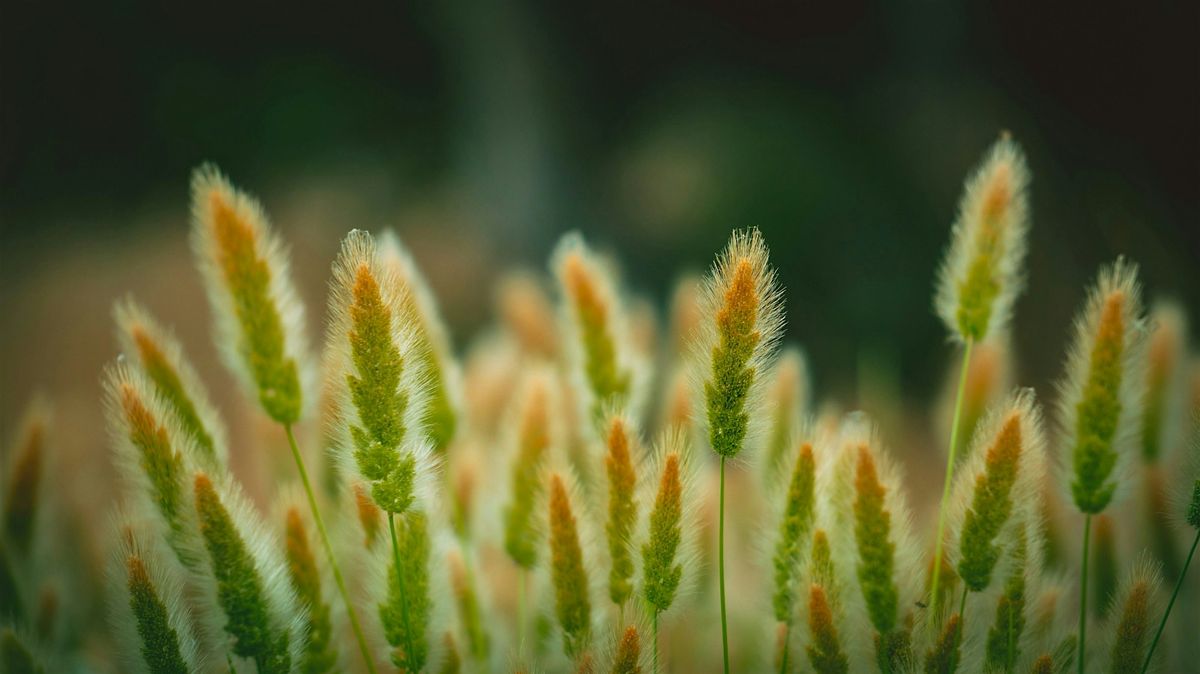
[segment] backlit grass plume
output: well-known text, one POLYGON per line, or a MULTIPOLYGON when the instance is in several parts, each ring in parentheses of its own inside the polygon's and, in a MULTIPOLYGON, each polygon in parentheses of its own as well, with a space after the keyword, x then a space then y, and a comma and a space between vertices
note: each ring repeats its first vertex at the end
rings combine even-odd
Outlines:
POLYGON ((842 612, 842 595, 826 530, 818 528, 812 534, 807 576, 809 582, 806 594, 806 620, 809 632, 809 640, 806 651, 810 665, 817 674, 846 674, 850 668, 850 661, 843 642, 849 635, 839 630, 842 612))
MULTIPOLYGON (((1089 542, 1092 516, 1103 512, 1116 496, 1134 452, 1144 378, 1139 369, 1143 334, 1140 294, 1135 266, 1119 258, 1114 264, 1101 270, 1099 277, 1075 323, 1074 336, 1067 360, 1065 380, 1060 384, 1059 421, 1061 429, 1060 445, 1067 454, 1064 458, 1064 475, 1075 507, 1085 515, 1082 558, 1081 587, 1088 588, 1089 542)), ((1085 672, 1087 599, 1088 591, 1081 591, 1078 670, 1085 672)))
POLYGON ((591 645, 591 600, 587 570, 584 563, 579 529, 568 476, 560 472, 550 472, 548 480, 548 506, 550 570, 554 593, 555 615, 561 632, 564 653, 578 665, 591 645))
POLYGON ((415 262, 392 230, 386 230, 380 238, 378 252, 382 269, 402 286, 401 301, 404 321, 413 327, 416 354, 424 379, 426 432, 436 451, 443 452, 456 434, 461 414, 461 374, 454 356, 448 332, 438 310, 433 294, 415 262))
POLYGON ((185 594, 185 572, 172 555, 159 549, 154 535, 125 518, 118 525, 113 557, 109 566, 108 581, 114 595, 109 605, 113 629, 118 638, 123 671, 156 674, 187 674, 204 670, 205 664, 201 649, 193 631, 193 624, 185 594))
POLYGON ((118 473, 129 488, 132 507, 162 523, 167 535, 167 540, 181 563, 193 569, 199 561, 199 548, 191 497, 191 471, 197 462, 197 450, 193 438, 182 431, 168 403, 144 374, 123 361, 106 369, 104 376, 105 403, 118 473))
POLYGON ((1016 529, 1008 554, 1010 565, 996 608, 993 622, 987 633, 984 665, 986 670, 1009 673, 1014 672, 1021 655, 1022 636, 1026 627, 1027 601, 1030 577, 1036 578, 1036 545, 1031 546, 1029 542, 1028 526, 1016 529))
MULTIPOLYGON (((0 527, 0 556, 4 553, 3 547, 10 544, 13 550, 23 556, 28 556, 32 550, 39 517, 39 505, 46 469, 46 444, 51 422, 49 405, 40 398, 33 401, 21 422, 15 442, 4 458, 3 490, 3 519, 0 527)), ((12 607, 8 606, 4 611, 0 611, 0 618, 12 607)), ((8 559, 0 559, 0 564, 7 566, 8 559)), ((11 595, 15 600, 16 594, 4 591, 3 595, 11 595)))
MULTIPOLYGON (((936 531, 934 559, 941 560, 947 503, 949 499, 958 445, 959 430, 972 346, 1003 330, 1008 323, 1014 302, 1023 285, 1023 265, 1028 227, 1027 189, 1030 178, 1021 148, 1004 132, 966 182, 948 250, 938 273, 935 307, 954 340, 964 345, 950 434, 949 449, 936 531)), ((938 588, 942 564, 934 564, 930 593, 935 615, 940 595, 938 588)))
POLYGON ((604 459, 608 485, 608 515, 605 528, 611 563, 608 586, 610 599, 621 608, 633 592, 634 561, 633 556, 634 542, 633 538, 638 514, 637 487, 637 475, 632 451, 637 450, 635 432, 626 419, 614 415, 609 422, 606 435, 607 454, 604 459))
POLYGON ((1135 672, 1143 671, 1143 664, 1149 664, 1149 650, 1155 617, 1162 611, 1160 596, 1161 581, 1157 568, 1146 561, 1138 561, 1128 576, 1122 583, 1115 597, 1107 630, 1109 641, 1109 663, 1107 671, 1114 673, 1135 672))
POLYGON ((635 372, 626 316, 611 273, 587 247, 580 235, 572 233, 563 237, 554 253, 551 264, 559 283, 564 300, 564 316, 568 329, 569 354, 576 370, 583 375, 584 408, 596 424, 602 424, 606 410, 625 410, 632 401, 635 372))
POLYGON ((152 318, 149 312, 129 296, 116 304, 114 311, 118 340, 124 353, 139 366, 175 415, 181 429, 193 439, 198 450, 198 459, 209 461, 212 466, 223 466, 227 459, 226 431, 199 377, 187 360, 177 339, 152 318))
POLYGON ((774 567, 774 592, 772 597, 775 620, 785 626, 784 631, 781 670, 787 671, 789 654, 788 647, 793 620, 795 597, 805 555, 808 550, 809 533, 814 523, 816 506, 816 468, 812 443, 799 441, 792 463, 782 516, 780 521, 772 559, 774 567))
POLYGON ((751 414, 762 394, 766 370, 774 354, 783 326, 783 296, 778 286, 775 271, 769 266, 767 246, 757 228, 734 232, 726 247, 718 257, 704 283, 700 302, 702 318, 691 347, 696 364, 696 377, 703 385, 706 426, 710 445, 720 458, 720 482, 718 562, 722 623, 722 637, 725 673, 729 672, 729 661, 724 573, 724 528, 725 461, 741 453, 749 435, 761 425, 760 415, 751 414))
MULTIPOLYGON (((1034 507, 1045 466, 1041 416, 1031 389, 1022 389, 1013 393, 983 421, 975 435, 971 457, 960 470, 955 496, 957 504, 952 529, 955 568, 965 588, 961 606, 965 606, 967 592, 980 593, 994 586, 996 566, 1004 556, 1014 554, 1013 547, 1025 539, 1027 524, 1036 514, 1034 507)), ((965 611, 960 607, 959 618, 965 622, 965 611)))
POLYGON ((624 630, 618 643, 611 670, 612 674, 641 674, 642 670, 641 663, 641 651, 639 634, 636 626, 629 626, 624 630))
POLYGON ((282 549, 269 529, 265 527, 235 483, 227 479, 216 479, 203 471, 195 471, 189 478, 200 533, 207 553, 208 569, 215 581, 217 602, 226 616, 224 630, 233 641, 230 649, 233 654, 253 661, 260 674, 288 673, 301 657, 301 648, 306 636, 304 630, 305 612, 298 604, 288 580, 287 567, 278 551, 282 549))
POLYGON ((215 166, 206 163, 193 172, 191 188, 192 206, 192 243, 215 316, 217 332, 216 342, 228 367, 235 373, 271 418, 286 426, 299 421, 313 387, 307 340, 304 331, 304 310, 292 282, 287 253, 279 236, 272 230, 259 201, 235 188, 215 166))
POLYGON ((289 502, 284 510, 285 553, 290 581, 299 603, 307 615, 307 638, 299 668, 301 674, 324 674, 338 665, 338 652, 334 637, 331 609, 326 598, 321 570, 310 543, 309 526, 299 506, 289 502))
POLYGON ((808 403, 808 373, 805 358, 798 348, 790 347, 784 349, 772 369, 772 380, 766 391, 766 405, 770 413, 770 424, 765 434, 763 466, 768 475, 773 474, 794 447, 793 442, 801 426, 808 403))
POLYGON ((522 569, 532 569, 538 560, 537 533, 541 531, 539 524, 542 520, 537 512, 544 490, 541 480, 542 469, 548 457, 551 439, 550 427, 552 423, 550 401, 552 381, 547 372, 530 375, 518 397, 517 414, 510 478, 510 501, 504 510, 504 547, 510 558, 522 569))

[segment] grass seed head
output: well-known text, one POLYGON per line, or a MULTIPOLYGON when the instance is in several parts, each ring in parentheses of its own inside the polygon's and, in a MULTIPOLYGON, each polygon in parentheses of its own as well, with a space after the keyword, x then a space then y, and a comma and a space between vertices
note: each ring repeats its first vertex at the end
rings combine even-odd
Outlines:
POLYGON ((1110 641, 1110 671, 1114 673, 1141 671, 1155 628, 1162 613, 1161 580, 1157 567, 1143 559, 1137 562, 1117 592, 1108 629, 1110 641))
POLYGON ((808 622, 811 638, 806 650, 810 663, 817 674, 846 674, 849 670, 849 659, 842 647, 830 602, 824 584, 814 583, 809 586, 808 611, 808 622))
POLYGON ((420 672, 429 658, 429 635, 433 608, 429 570, 431 543, 428 519, 422 510, 413 508, 398 516, 389 514, 395 521, 400 567, 396 567, 393 551, 387 548, 384 555, 389 570, 386 601, 378 607, 387 641, 392 648, 391 655, 393 664, 402 672, 420 672))
POLYGON ((325 597, 321 572, 311 547, 307 523, 298 503, 287 506, 284 514, 285 524, 285 552, 291 584, 299 603, 308 612, 307 635, 300 670, 305 674, 324 674, 338 665, 338 654, 333 639, 333 630, 330 607, 325 597))
POLYGON ((1025 626, 1027 581, 1030 560, 1028 538, 1024 528, 1019 528, 1011 552, 1012 565, 998 601, 993 624, 988 631, 985 650, 985 667, 990 671, 1013 671, 1021 655, 1021 639, 1025 626))
POLYGON ((541 474, 548 457, 552 437, 551 430, 552 419, 551 402, 553 379, 549 372, 536 372, 528 376, 518 397, 517 416, 514 444, 515 450, 511 468, 510 501, 504 511, 505 550, 518 566, 529 570, 537 561, 537 533, 540 529, 539 508, 544 492, 541 474))
POLYGON ((807 411, 809 391, 807 362, 802 352, 794 346, 784 349, 772 369, 770 383, 766 391, 765 402, 770 414, 769 427, 765 435, 764 450, 762 464, 767 475, 774 474, 788 455, 790 450, 795 448, 794 441, 801 428, 807 411))
POLYGON ((696 578, 695 547, 698 527, 692 465, 686 439, 681 433, 668 431, 661 437, 656 450, 654 495, 646 500, 654 501, 648 517, 641 548, 642 558, 642 595, 651 611, 661 613, 670 609, 689 580, 696 578))
POLYGON ((583 406, 596 424, 602 424, 606 411, 627 409, 632 402, 635 372, 634 357, 630 337, 629 317, 619 298, 613 276, 587 247, 579 233, 570 233, 562 238, 553 256, 552 266, 564 299, 564 315, 570 347, 568 353, 583 385, 577 388, 586 393, 583 406))
POLYGON ((1064 472, 1075 506, 1084 514, 1099 514, 1112 502, 1123 484, 1135 443, 1144 377, 1139 371, 1143 333, 1140 296, 1136 266, 1119 258, 1114 264, 1103 269, 1096 284, 1075 324, 1075 336, 1068 356, 1066 377, 1060 388, 1059 413, 1063 447, 1068 453, 1064 472))
POLYGON ((1188 332, 1186 316, 1177 303, 1164 301, 1156 303, 1150 315, 1151 331, 1149 335, 1146 356, 1146 376, 1144 410, 1141 421, 1141 447, 1143 460, 1149 463, 1157 461, 1178 442, 1178 430, 1184 425, 1179 421, 1185 406, 1185 363, 1188 332))
POLYGON ((693 352, 706 406, 705 418, 710 444, 718 455, 727 458, 736 457, 761 427, 761 414, 752 414, 763 391, 765 377, 783 328, 783 298, 774 269, 769 266, 767 247, 758 229, 735 231, 726 247, 718 257, 703 286, 700 303, 703 318, 693 340, 693 352))
POLYGON ((552 302, 539 277, 525 269, 507 274, 500 281, 496 297, 496 310, 508 331, 512 333, 523 352, 536 358, 552 361, 557 360, 560 350, 559 328, 552 302))
POLYGON ((798 448, 788 488, 773 557, 775 583, 774 587, 773 604, 776 621, 790 624, 793 614, 793 604, 804 552, 815 517, 816 479, 816 467, 812 444, 808 442, 801 442, 798 448))
POLYGON ((1024 156, 1018 145, 1005 133, 992 147, 966 183, 953 229, 951 242, 939 272, 935 300, 937 311, 956 340, 979 342, 1007 325, 1013 304, 1023 285, 1023 264, 1029 225, 1027 199, 1029 175, 1024 156))
POLYGON ((124 354, 136 362, 174 413, 182 430, 192 437, 202 458, 214 467, 224 466, 227 461, 226 429, 210 400, 208 393, 197 374, 185 356, 181 345, 174 335, 155 321, 148 311, 130 296, 115 305, 114 312, 118 341, 124 354))
POLYGON ((611 671, 614 674, 641 674, 642 670, 641 663, 641 649, 639 631, 633 625, 626 627, 619 640, 611 671))
POLYGON ((192 243, 216 319, 216 340, 227 366, 234 371, 247 389, 253 392, 268 415, 282 424, 293 424, 301 418, 313 386, 313 375, 304 327, 304 310, 292 281, 287 252, 257 200, 234 188, 215 166, 205 163, 193 172, 191 188, 192 243))
POLYGON ((49 407, 42 399, 35 399, 21 423, 15 444, 6 458, 4 475, 3 521, 0 530, 0 543, 5 541, 23 556, 28 556, 33 548, 34 538, 38 520, 40 496, 46 459, 46 440, 51 422, 49 407))
POLYGON ((633 539, 638 514, 637 487, 637 475, 630 446, 636 443, 635 431, 627 420, 620 416, 612 416, 609 422, 606 435, 607 453, 604 460, 608 482, 608 517, 605 529, 611 561, 609 580, 609 596, 616 605, 623 605, 633 592, 632 578, 634 574, 633 539))
POLYGON ((551 472, 549 479, 548 521, 549 525, 550 568, 555 598, 555 612, 562 634, 564 651, 572 660, 577 660, 587 651, 591 635, 591 607, 590 592, 577 523, 565 476, 558 472, 551 472))
POLYGON ((924 673, 929 674, 952 674, 957 671, 960 660, 962 616, 954 612, 945 623, 941 633, 934 644, 926 653, 924 664, 924 673))

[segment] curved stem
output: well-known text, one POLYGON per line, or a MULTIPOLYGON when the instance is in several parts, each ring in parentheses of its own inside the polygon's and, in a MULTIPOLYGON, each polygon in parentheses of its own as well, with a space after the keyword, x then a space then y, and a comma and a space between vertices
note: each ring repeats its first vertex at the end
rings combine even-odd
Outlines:
POLYGON ((1183 584, 1187 572, 1200 541, 1200 530, 1198 530, 1176 583, 1171 597, 1146 656, 1141 672, 1144 674, 1148 671, 1152 657, 1162 635, 1169 616, 1183 584))
POLYGON ((397 586, 400 596, 401 611, 405 634, 405 645, 406 661, 413 655, 412 633, 412 626, 409 619, 408 606, 405 594, 404 580, 401 569, 401 561, 394 521, 395 513, 388 512, 388 521, 393 553, 393 561, 397 582, 397 586))
POLYGON ((285 424, 284 427, 293 457, 297 466, 310 508, 340 594, 345 604, 350 623, 367 669, 370 674, 376 674, 375 664, 351 600, 316 501, 303 459, 300 453, 290 424, 285 424))
POLYGON ((1089 549, 1090 537, 1091 514, 1086 514, 1085 518, 1083 542, 1081 577, 1080 588, 1080 604, 1077 667, 1078 674, 1083 674, 1085 670, 1085 657, 1087 616, 1088 576, 1089 549))
POLYGON ((718 556, 721 617, 724 674, 730 674, 728 639, 725 582, 724 542, 725 518, 725 457, 721 456, 720 465, 719 527, 718 556))
POLYGON ((964 346, 950 435, 949 446, 942 496, 939 506, 938 522, 936 532, 935 547, 932 576, 930 586, 930 616, 936 616, 939 608, 939 584, 942 562, 942 550, 945 522, 946 504, 949 499, 953 473, 956 459, 959 428, 973 342, 968 338, 964 346))

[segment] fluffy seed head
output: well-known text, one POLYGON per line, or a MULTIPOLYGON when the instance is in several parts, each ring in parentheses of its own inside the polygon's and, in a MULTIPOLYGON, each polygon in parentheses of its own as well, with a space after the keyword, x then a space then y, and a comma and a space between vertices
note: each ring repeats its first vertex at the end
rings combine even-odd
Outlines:
POLYGON ((246 388, 252 391, 270 417, 284 425, 299 421, 312 389, 313 379, 304 329, 304 312, 291 278, 287 253, 257 200, 234 188, 215 166, 205 163, 193 173, 191 187, 192 243, 216 319, 216 340, 227 366, 236 373, 246 388))
POLYGON ((937 311, 956 340, 980 342, 1008 323, 1014 301, 1023 286, 1022 272, 1028 227, 1027 202, 1029 176, 1023 153, 1006 132, 992 147, 980 165, 966 182, 949 248, 939 271, 935 301, 937 311))
POLYGON ((606 442, 608 451, 605 457, 605 465, 608 482, 608 517, 605 529, 612 565, 609 576, 609 595, 615 604, 622 605, 633 592, 632 578, 634 571, 633 548, 633 536, 637 518, 638 504, 636 495, 637 477, 631 452, 631 444, 635 442, 629 422, 619 416, 613 416, 608 423, 606 442))
POLYGON ((1185 362, 1188 330, 1186 317, 1182 309, 1174 302, 1158 302, 1150 314, 1151 331, 1149 336, 1146 358, 1146 383, 1143 415, 1141 421, 1141 445, 1143 461, 1156 462, 1175 444, 1180 426, 1179 418, 1184 406, 1185 362))
POLYGON ((1136 672, 1141 670, 1155 627, 1161 614, 1161 603, 1159 595, 1161 582, 1157 568, 1143 560, 1135 564, 1133 570, 1118 591, 1114 605, 1113 617, 1115 622, 1110 628, 1110 672, 1136 672))
POLYGON ((299 506, 294 504, 288 506, 284 514, 285 524, 285 552, 290 581, 300 605, 308 612, 307 637, 304 647, 303 658, 299 666, 305 674, 322 674, 331 670, 337 665, 338 657, 336 646, 333 641, 333 632, 330 607, 325 598, 321 573, 310 544, 307 524, 299 506))
POLYGON ((985 665, 989 671, 1013 671, 1021 653, 1021 637, 1025 627, 1026 583, 1029 562, 1028 543, 1025 528, 1017 530, 1017 537, 1011 553, 1012 566, 997 604, 994 621, 987 635, 985 658, 985 665))
POLYGON ((766 408, 770 411, 770 423, 764 439, 765 450, 761 463, 768 475, 778 470, 781 462, 795 446, 793 441, 801 426, 808 403, 808 369, 803 353, 795 346, 784 349, 772 369, 770 382, 765 395, 766 408))
POLYGON ((775 580, 773 603, 776 621, 790 623, 792 618, 796 583, 798 579, 802 561, 801 553, 805 550, 809 531, 815 518, 815 489, 816 467, 811 443, 805 442, 800 444, 794 463, 773 557, 775 580))
POLYGON ((185 571, 171 556, 162 554, 155 543, 155 537, 125 517, 120 523, 113 557, 109 566, 109 586, 114 592, 109 608, 124 670, 154 674, 183 674, 204 670, 203 657, 193 632, 189 606, 185 601, 185 571))
POLYGON ((490 646, 489 636, 484 623, 482 607, 473 577, 461 552, 454 550, 449 553, 447 561, 449 566, 451 587, 458 610, 462 631, 466 638, 467 651, 476 662, 487 662, 490 646))
POLYGON ((1011 394, 978 428, 968 464, 959 471, 955 493, 955 508, 951 528, 955 541, 958 574, 970 591, 981 592, 991 585, 994 570, 1003 553, 1006 542, 1014 540, 1032 513, 1028 512, 1035 500, 1044 462, 1041 417, 1031 389, 1020 389, 1011 394))
POLYGON ((680 432, 667 431, 658 443, 654 473, 655 477, 653 505, 647 521, 642 548, 642 595, 652 611, 663 613, 672 606, 686 580, 685 576, 695 577, 691 569, 697 565, 691 558, 694 554, 695 534, 697 527, 690 456, 685 438, 680 432))
POLYGON ((550 447, 551 412, 550 408, 551 380, 545 373, 537 373, 529 377, 519 398, 514 460, 512 464, 510 502, 504 512, 505 550, 519 567, 531 569, 537 561, 536 533, 540 527, 536 510, 544 492, 540 475, 550 447))
POLYGON ((381 266, 372 237, 364 231, 350 231, 334 264, 330 303, 331 325, 327 348, 341 354, 341 401, 336 408, 342 412, 333 432, 342 434, 342 445, 353 460, 346 462, 347 469, 356 472, 369 484, 372 499, 384 512, 403 513, 429 488, 429 474, 434 462, 428 443, 422 438, 420 423, 424 400, 424 379, 411 323, 403 320, 407 293, 392 274, 381 266))
POLYGON ((1114 264, 1102 270, 1097 283, 1075 325, 1075 337, 1068 357, 1066 378, 1060 387, 1059 413, 1063 446, 1069 453, 1070 469, 1064 471, 1074 503, 1082 513, 1099 514, 1112 502, 1130 461, 1136 434, 1144 378, 1138 370, 1143 334, 1140 297, 1136 266, 1119 259, 1114 264))
POLYGON ((640 638, 637 628, 631 625, 625 629, 618 643, 611 674, 641 674, 642 670, 640 662, 641 653, 640 638))
POLYGON ((564 298, 567 331, 574 368, 582 374, 582 390, 587 392, 584 408, 597 423, 601 423, 607 410, 625 410, 632 400, 634 369, 632 349, 628 342, 629 332, 628 319, 620 302, 611 276, 576 232, 565 235, 553 256, 552 265, 564 298))
POLYGON ((574 660, 584 653, 590 640, 591 612, 588 582, 576 520, 564 476, 556 472, 549 474, 549 523, 550 567, 555 597, 556 614, 562 633, 564 652, 574 660))
POLYGON ((6 540, 21 554, 27 555, 32 548, 38 513, 39 496, 45 461, 45 445, 50 422, 50 415, 48 405, 40 400, 35 400, 26 414, 14 447, 9 455, 4 475, 6 479, 3 503, 3 520, 0 541, 6 540))
POLYGON ((500 282, 496 300, 497 312, 524 352, 549 361, 556 361, 560 350, 558 328, 552 303, 537 276, 527 271, 520 271, 505 276, 500 282))
POLYGON ((749 413, 755 408, 764 386, 764 374, 774 354, 783 325, 783 297, 778 285, 775 272, 769 265, 767 247, 757 228, 735 232, 724 250, 719 256, 705 282, 700 301, 703 319, 693 341, 693 355, 697 363, 697 379, 701 382, 706 404, 706 420, 710 444, 718 455, 728 458, 736 456, 758 429, 761 415, 749 413))
POLYGON ((952 674, 957 671, 960 658, 962 616, 954 612, 945 623, 941 633, 925 657, 924 670, 926 674, 952 674))
POLYGON ((207 391, 184 354, 180 343, 170 331, 165 329, 138 303, 130 296, 115 305, 114 312, 118 341, 123 352, 137 363, 175 415, 181 429, 193 439, 202 459, 209 461, 212 467, 225 465, 227 458, 226 429, 211 402, 207 391))
POLYGON ((403 320, 413 326, 414 348, 424 375, 426 406, 425 423, 429 437, 436 452, 443 452, 455 436, 462 408, 461 373, 453 352, 448 332, 437 307, 433 294, 415 262, 393 231, 387 229, 380 238, 378 252, 381 268, 401 286, 403 320))
POLYGON ((216 598, 227 619, 224 630, 235 640, 231 650, 235 655, 253 659, 262 674, 287 673, 300 658, 305 612, 298 604, 287 578, 286 566, 279 554, 281 548, 269 529, 264 526, 236 485, 227 479, 220 487, 204 471, 197 471, 192 478, 193 497, 200 533, 209 557, 209 571, 216 581, 216 598))
POLYGON ((811 640, 806 650, 811 665, 818 674, 846 674, 849 670, 849 658, 843 650, 825 586, 814 582, 809 588, 808 609, 808 622, 811 640))

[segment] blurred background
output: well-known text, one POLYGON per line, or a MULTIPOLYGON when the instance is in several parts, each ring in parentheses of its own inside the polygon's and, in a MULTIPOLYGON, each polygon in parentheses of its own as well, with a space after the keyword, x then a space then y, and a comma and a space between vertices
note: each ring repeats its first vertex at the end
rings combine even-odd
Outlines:
POLYGON ((219 400, 233 389, 208 337, 208 312, 187 245, 188 173, 203 160, 215 161, 241 186, 258 195, 291 247, 314 338, 321 332, 327 274, 341 236, 349 229, 396 227, 429 277, 461 349, 492 319, 493 286, 500 273, 517 265, 541 270, 556 239, 572 228, 620 258, 627 285, 663 308, 678 272, 704 270, 734 227, 761 227, 788 292, 788 335, 810 354, 816 389, 850 407, 862 403, 864 381, 920 406, 936 397, 953 352, 931 308, 933 282, 965 175, 1004 128, 1026 148, 1034 177, 1029 290, 1018 304, 1014 331, 1019 383, 1042 386, 1057 376, 1071 317, 1097 267, 1123 253, 1141 263, 1149 297, 1171 295, 1194 313, 1200 305, 1200 4, 1167 1, 1081 11, 1044 3, 874 2, 858 0, 761 6, 716 2, 565 3, 517 1, 385 3, 351 10, 322 3, 159 3, 125 0, 72 6, 4 0, 0 28, 0 412, 6 437, 29 395, 44 390, 72 423, 70 444, 97 450, 96 470, 105 471, 98 373, 115 352, 109 317, 112 300, 131 291, 177 331, 219 400))

